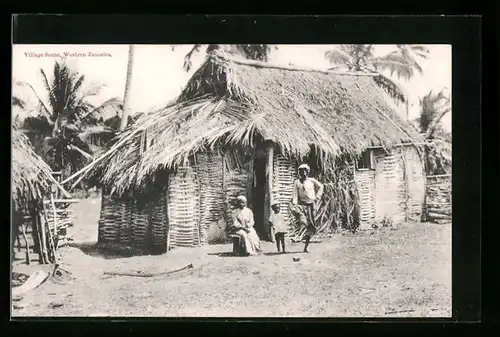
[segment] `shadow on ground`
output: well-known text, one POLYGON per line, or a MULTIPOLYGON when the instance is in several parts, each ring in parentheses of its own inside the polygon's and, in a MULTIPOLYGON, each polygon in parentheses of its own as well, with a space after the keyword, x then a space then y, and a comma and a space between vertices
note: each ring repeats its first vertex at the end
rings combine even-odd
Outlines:
MULTIPOLYGON (((220 252, 216 253, 208 253, 206 254, 212 256, 225 257, 247 257, 245 256, 238 256, 236 255, 232 252, 220 252)), ((266 252, 261 255, 268 256, 274 256, 292 254, 300 254, 305 253, 302 251, 292 252, 288 251, 284 253, 276 252, 266 252)))
POLYGON ((108 245, 100 244, 93 242, 85 242, 81 243, 71 243, 67 246, 79 249, 85 254, 94 257, 98 257, 106 259, 116 259, 147 255, 160 255, 161 253, 154 254, 149 252, 132 247, 123 246, 115 245, 108 245))
POLYGON ((237 255, 236 255, 232 252, 219 252, 217 253, 208 253, 206 254, 212 256, 225 257, 242 257, 237 255))

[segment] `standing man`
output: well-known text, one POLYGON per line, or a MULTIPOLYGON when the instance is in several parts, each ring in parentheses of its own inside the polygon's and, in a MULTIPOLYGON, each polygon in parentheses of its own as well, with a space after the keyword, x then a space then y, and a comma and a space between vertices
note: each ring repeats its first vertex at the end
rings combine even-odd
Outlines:
POLYGON ((300 224, 306 227, 304 252, 308 253, 308 248, 311 238, 316 233, 315 212, 324 190, 323 184, 313 178, 309 177, 310 167, 306 164, 301 164, 298 169, 298 173, 299 177, 294 183, 292 198, 292 203, 296 211, 296 215, 300 224))

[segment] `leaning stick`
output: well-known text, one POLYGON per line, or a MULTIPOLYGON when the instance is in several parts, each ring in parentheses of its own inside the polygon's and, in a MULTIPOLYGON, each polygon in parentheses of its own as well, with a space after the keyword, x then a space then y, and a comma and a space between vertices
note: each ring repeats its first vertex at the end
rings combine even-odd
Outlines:
POLYGON ((171 274, 177 272, 193 268, 193 264, 190 264, 182 268, 166 272, 158 273, 130 273, 110 272, 104 272, 104 275, 124 276, 139 277, 153 277, 171 274))

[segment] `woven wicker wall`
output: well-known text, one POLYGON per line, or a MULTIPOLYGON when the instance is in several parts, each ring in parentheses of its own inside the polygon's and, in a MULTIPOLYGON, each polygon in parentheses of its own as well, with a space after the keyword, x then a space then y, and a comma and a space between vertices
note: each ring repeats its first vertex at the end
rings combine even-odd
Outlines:
POLYGON ((103 193, 101 203, 101 212, 99 221, 98 242, 101 243, 120 243, 124 236, 121 232, 125 232, 128 227, 127 210, 127 202, 112 197, 103 193))
POLYGON ((149 232, 150 228, 149 227, 150 223, 149 219, 151 210, 149 205, 140 206, 136 203, 131 202, 129 207, 130 213, 130 222, 131 228, 129 238, 131 245, 137 247, 148 247, 151 234, 149 232))
POLYGON ((216 240, 224 236, 225 225, 224 216, 225 206, 226 208, 223 186, 223 158, 218 155, 210 153, 201 153, 196 156, 196 170, 199 183, 200 203, 200 219, 201 241, 202 244, 216 240))
POLYGON ((425 198, 425 175, 424 168, 417 151, 414 147, 409 147, 405 149, 406 161, 406 171, 408 183, 408 220, 413 221, 419 221, 421 220, 425 198))
POLYGON ((370 228, 373 223, 375 219, 375 170, 362 170, 360 171, 356 171, 355 176, 355 180, 357 185, 360 201, 360 229, 365 229, 370 228))
POLYGON ((192 247, 201 244, 200 225, 200 203, 199 184, 196 172, 193 168, 185 167, 179 169, 176 175, 171 175, 169 178, 168 198, 169 238, 169 245, 172 247, 192 247))
POLYGON ((273 201, 278 202, 281 206, 281 212, 283 213, 285 220, 289 225, 290 233, 294 230, 292 224, 293 218, 290 211, 290 206, 292 199, 293 183, 297 176, 297 162, 294 160, 283 156, 283 155, 278 154, 274 156, 273 165, 273 188, 272 186, 273 201))
POLYGON ((161 252, 165 252, 167 248, 168 223, 167 210, 167 205, 166 194, 164 191, 157 200, 155 200, 151 208, 150 221, 151 231, 152 237, 151 241, 153 246, 155 250, 161 252))
POLYGON ((224 172, 224 188, 225 206, 226 226, 232 225, 232 210, 231 201, 238 197, 239 195, 243 195, 248 197, 248 177, 249 171, 245 168, 240 170, 234 169, 228 169, 226 168, 224 172))
POLYGON ((165 196, 164 193, 155 200, 144 206, 139 206, 134 200, 126 200, 120 199, 104 194, 102 196, 101 217, 100 215, 98 238, 99 243, 110 243, 139 248, 151 252, 165 252, 167 241, 168 219, 167 221, 165 196))
POLYGON ((426 192, 424 221, 441 222, 451 222, 452 218, 452 182, 451 175, 439 175, 435 176, 426 176, 426 192))
POLYGON ((375 221, 382 221, 385 217, 397 222, 402 222, 406 220, 406 203, 407 197, 406 190, 404 161, 401 152, 395 151, 391 154, 382 154, 376 156, 375 178, 375 221))

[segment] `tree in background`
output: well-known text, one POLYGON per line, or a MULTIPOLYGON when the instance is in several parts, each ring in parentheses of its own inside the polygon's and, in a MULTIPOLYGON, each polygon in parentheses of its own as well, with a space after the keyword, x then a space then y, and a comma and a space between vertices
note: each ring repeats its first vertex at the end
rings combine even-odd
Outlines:
MULTIPOLYGON (((26 112, 30 115, 20 123, 23 130, 29 137, 38 153, 44 158, 54 171, 63 171, 64 177, 84 165, 90 157, 92 145, 98 146, 110 139, 115 131, 104 125, 105 114, 117 114, 121 107, 121 102, 115 98, 109 99, 97 105, 93 104, 90 100, 99 94, 103 86, 92 86, 84 89, 85 76, 73 71, 63 60, 54 62, 53 77, 49 80, 44 70, 40 68, 40 74, 45 88, 44 92, 37 92, 32 85, 26 82, 16 82, 17 85, 29 88, 34 95, 36 103, 26 112)), ((25 102, 22 97, 14 96, 12 104, 21 107, 20 102, 25 102)))
POLYGON ((429 175, 435 175, 451 173, 451 162, 452 164, 451 148, 452 140, 451 133, 445 131, 441 124, 442 118, 451 111, 451 100, 449 95, 444 89, 435 94, 431 91, 420 100, 421 111, 419 117, 416 121, 421 133, 425 135, 426 142, 425 151, 425 157, 426 173, 429 175))
MULTIPOLYGON (((209 44, 210 45, 195 44, 192 48, 186 55, 184 61, 184 68, 187 72, 191 69, 192 65, 192 57, 201 51, 201 49, 205 47, 205 52, 208 54, 212 53, 216 51, 224 51, 230 54, 239 55, 252 60, 257 60, 267 62, 272 49, 276 49, 278 47, 265 44, 260 45, 258 44, 245 44, 231 45, 209 44)), ((175 46, 171 48, 175 49, 175 46)))
POLYGON ((395 45, 395 50, 383 56, 375 56, 374 52, 377 45, 367 44, 357 44, 355 45, 340 45, 332 49, 325 52, 325 57, 331 64, 335 65, 331 70, 345 69, 349 71, 358 72, 376 73, 379 75, 375 79, 378 85, 390 94, 394 98, 402 102, 408 103, 408 99, 401 88, 392 80, 388 77, 381 74, 381 72, 386 71, 390 72, 390 77, 396 76, 399 79, 410 80, 417 72, 421 74, 423 71, 417 60, 428 58, 429 51, 425 46, 415 45, 395 45))
POLYGON ((124 92, 123 103, 123 110, 119 130, 121 131, 125 130, 129 120, 129 116, 130 104, 129 105, 130 97, 130 91, 132 76, 132 72, 134 52, 134 45, 129 45, 128 57, 127 66, 125 86, 124 92))

